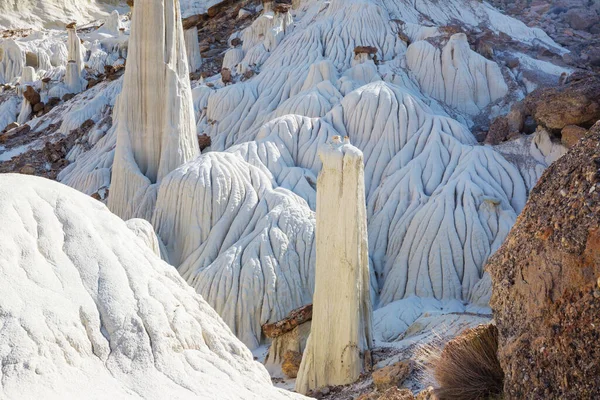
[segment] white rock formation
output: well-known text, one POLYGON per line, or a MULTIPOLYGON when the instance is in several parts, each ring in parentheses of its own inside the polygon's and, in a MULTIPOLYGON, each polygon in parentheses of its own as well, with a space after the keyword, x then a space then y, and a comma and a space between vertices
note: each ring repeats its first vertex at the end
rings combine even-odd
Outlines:
MULTIPOLYGON (((262 324, 279 321, 293 310, 310 302, 312 296, 314 256, 314 215, 304 200, 287 190, 276 187, 268 170, 260 165, 260 154, 268 154, 262 149, 252 146, 248 148, 240 148, 239 153, 208 153, 179 168, 164 179, 159 192, 153 224, 167 249, 169 259, 178 269, 180 273, 217 311, 240 339, 251 348, 259 347, 262 324)), ((286 174, 293 174, 289 168, 286 174)))
POLYGON ((38 29, 42 28, 51 29, 59 29, 63 28, 65 24, 74 21, 81 23, 85 23, 109 16, 106 10, 106 0, 91 0, 87 1, 73 0, 20 0, 17 2, 0 2, 0 29, 24 29, 31 28, 38 29))
POLYGON ((18 111, 19 111, 18 101, 16 96, 14 96, 1 103, 0 104, 0 130, 4 130, 6 126, 17 120, 18 111))
POLYGON ((447 104, 460 111, 473 115, 479 114, 488 104, 504 97, 508 92, 508 87, 498 65, 471 50, 465 33, 457 33, 452 36, 441 51, 428 42, 423 40, 411 44, 408 48, 406 58, 408 67, 415 75, 423 92, 447 104))
POLYGON ((185 18, 196 15, 205 14, 209 8, 213 6, 223 2, 223 0, 182 0, 180 1, 182 17, 185 18))
POLYGON ((138 237, 142 239, 147 246, 153 251, 153 253, 167 262, 168 262, 168 256, 166 252, 164 245, 160 239, 156 235, 152 226, 147 220, 134 218, 127 221, 126 224, 129 229, 135 233, 138 237))
POLYGON ((28 66, 23 68, 23 70, 20 81, 21 85, 22 85, 26 83, 31 83, 35 81, 36 79, 36 75, 35 70, 32 66, 28 66))
POLYGON ((190 73, 191 72, 196 72, 201 68, 202 64, 202 58, 200 52, 198 37, 198 30, 196 26, 195 27, 185 30, 184 34, 185 38, 185 44, 188 63, 190 73))
POLYGON ((134 6, 128 56, 122 91, 118 99, 115 112, 115 121, 117 140, 114 165, 112 171, 112 182, 108 203, 110 209, 124 219, 139 217, 149 220, 153 210, 159 183, 170 172, 182 164, 194 158, 199 154, 194 117, 194 112, 186 56, 183 30, 179 12, 179 0, 169 0, 161 2, 141 0, 134 6))
POLYGON ((109 17, 107 18, 105 23, 102 28, 102 30, 115 36, 120 34, 120 29, 123 28, 123 24, 121 22, 121 18, 119 13, 117 10, 113 10, 109 17))
MULTIPOLYGON (((259 252, 251 244, 256 236, 255 223, 270 232, 279 225, 257 223, 268 211, 279 210, 271 216, 280 218, 279 203, 292 210, 297 202, 291 192, 278 190, 277 202, 268 194, 277 187, 289 189, 302 198, 314 209, 316 203, 315 178, 322 165, 318 157, 318 147, 340 132, 354 138, 356 145, 364 150, 371 256, 378 276, 384 304, 415 293, 424 297, 470 299, 480 278, 485 260, 501 243, 525 201, 527 191, 518 170, 492 150, 478 146, 466 128, 452 119, 437 115, 409 92, 392 85, 376 81, 348 94, 341 103, 322 118, 310 118, 293 115, 282 116, 265 125, 255 134, 256 140, 232 147, 225 153, 209 153, 167 177, 162 185, 153 224, 169 251, 171 259, 185 278, 205 296, 242 340, 252 348, 260 343, 260 325, 281 319, 290 311, 310 301, 311 285, 295 292, 290 282, 314 282, 311 258, 294 256, 285 269, 279 269, 283 252, 275 251, 275 268, 271 267, 272 244, 259 252), (431 209, 444 216, 443 231, 438 231, 439 224, 421 225, 422 218, 431 214, 431 209), (250 284, 260 283, 251 296, 239 292, 235 284, 241 275, 250 284), (450 202, 455 189, 475 193, 475 201, 450 202), (262 279, 248 276, 244 270, 255 264, 261 266, 262 279), (274 292, 266 290, 271 274, 284 286, 274 292), (427 258, 420 254, 444 254, 451 242, 452 264, 447 257, 427 258), (215 289, 217 280, 226 284, 228 296, 215 289), (463 242, 470 232, 479 232, 476 240, 463 242), (266 208, 255 206, 266 200, 266 208), (297 293, 292 296, 275 293, 297 293), (446 201, 449 208, 440 207, 446 201), (245 256, 246 263, 237 260, 245 256)), ((293 253, 300 255, 298 243, 309 247, 302 229, 285 230, 286 250, 294 242, 293 253)), ((293 221, 294 226, 314 227, 314 221, 304 219, 311 213, 303 206, 285 221, 293 221)), ((289 112, 298 112, 299 108, 290 107, 289 112)))
POLYGON ((232 48, 227 51, 224 56, 222 68, 229 68, 232 72, 243 72, 237 68, 244 58, 244 50, 240 47, 235 47, 237 48, 232 48))
POLYGON ((25 56, 23 51, 13 39, 4 41, 0 47, 1 58, 0 69, 0 83, 12 83, 16 78, 20 77, 25 66, 25 56))
POLYGON ((84 57, 81 42, 76 30, 76 27, 72 25, 67 26, 68 37, 67 41, 68 57, 68 61, 75 61, 78 70, 81 74, 81 72, 85 68, 83 59, 84 57))
POLYGON ((0 398, 60 398, 231 399, 288 399, 301 397, 274 388, 264 367, 257 363, 248 349, 236 339, 214 310, 184 282, 172 267, 160 260, 146 244, 102 204, 81 193, 60 184, 40 178, 2 173, 0 177, 0 218, 5 229, 0 230, 1 249, 0 254, 0 312, 2 316, 0 327, 0 363, 3 367, 0 398))
POLYGON ((562 145, 552 141, 548 133, 543 128, 538 130, 532 135, 525 135, 515 140, 508 141, 494 147, 494 149, 500 153, 516 165, 519 171, 524 178, 528 191, 531 191, 547 167, 563 155, 569 150, 562 145))
POLYGON ((67 63, 64 83, 67 91, 74 94, 82 92, 85 88, 87 84, 87 81, 81 77, 80 71, 78 66, 75 61, 72 60, 67 63))
MULTIPOLYGON (((479 146, 469 130, 472 119, 466 111, 477 113, 497 97, 505 78, 514 96, 522 95, 514 74, 498 77, 498 67, 466 48, 462 37, 456 37, 442 50, 433 47, 439 58, 426 69, 454 69, 445 76, 462 83, 447 85, 432 77, 440 96, 424 89, 428 85, 418 77, 426 70, 411 71, 406 43, 398 33, 400 29, 415 42, 440 35, 441 27, 460 19, 466 28, 488 23, 494 31, 510 34, 525 45, 556 46, 545 34, 495 12, 487 3, 478 1, 334 0, 327 2, 306 0, 295 1, 293 13, 278 15, 268 11, 254 21, 250 27, 230 37, 242 39, 243 45, 227 52, 223 65, 239 73, 251 69, 257 73, 251 78, 223 87, 215 80, 210 87, 199 82, 193 97, 198 132, 212 136, 211 152, 180 167, 163 179, 159 189, 139 173, 132 187, 143 181, 138 198, 158 190, 157 206, 152 220, 170 259, 187 281, 221 314, 234 333, 252 348, 261 344, 260 325, 284 318, 290 311, 311 301, 314 282, 316 177, 321 167, 317 149, 336 135, 349 136, 363 154, 373 294, 378 307, 417 296, 424 301, 475 303, 485 302, 486 274, 482 271, 488 256, 501 244, 525 202, 529 187, 546 165, 536 162, 534 168, 515 166, 492 148, 479 146), (359 45, 376 47, 378 61, 354 62, 354 48, 359 45), (390 18, 406 21, 403 26, 390 18)), ((90 195, 111 185, 110 176, 122 104, 118 102, 116 130, 108 132, 89 153, 81 152, 58 178, 90 195)), ((142 97, 132 97, 126 104, 130 116, 142 97)), ((122 195, 123 203, 138 204, 135 192, 122 195)), ((172 96, 161 97, 157 89, 151 101, 172 96)), ((142 132, 155 132, 152 126, 142 132)))
POLYGON ((363 155, 358 149, 350 145, 347 139, 342 143, 339 136, 335 136, 331 143, 322 147, 319 154, 323 164, 317 183, 317 236, 315 292, 313 302, 313 318, 310 333, 296 382, 296 391, 302 393, 327 386, 349 384, 357 380, 364 368, 364 352, 370 351, 372 343, 372 309, 369 280, 369 265, 363 165, 363 155))
MULTIPOLYGON (((33 67, 28 66, 23 68, 22 74, 20 78, 20 84, 16 90, 19 95, 23 95, 28 85, 32 85, 35 80, 35 71, 33 67)), ((27 99, 23 98, 21 103, 21 107, 17 121, 17 123, 22 124, 28 121, 31 114, 33 110, 33 106, 27 99)))
POLYGON ((443 2, 436 0, 421 0, 417 2, 410 0, 382 0, 382 4, 389 13, 391 19, 400 19, 407 23, 422 25, 424 20, 439 26, 447 26, 457 21, 468 27, 476 27, 483 24, 495 32, 502 32, 521 42, 532 45, 539 45, 560 50, 560 46, 553 41, 545 32, 538 28, 530 28, 522 22, 506 15, 496 9, 486 2, 457 0, 447 0, 443 2))
POLYGON ((279 336, 273 339, 272 340, 268 353, 265 358, 264 364, 271 377, 276 378, 284 378, 285 376, 282 369, 282 365, 285 360, 284 356, 289 351, 291 351, 303 354, 306 347, 307 340, 310 335, 311 325, 311 320, 295 327, 294 329, 279 336))
POLYGON ((33 110, 32 105, 25 99, 23 99, 17 120, 15 121, 19 124, 23 124, 28 121, 31 114, 33 110))

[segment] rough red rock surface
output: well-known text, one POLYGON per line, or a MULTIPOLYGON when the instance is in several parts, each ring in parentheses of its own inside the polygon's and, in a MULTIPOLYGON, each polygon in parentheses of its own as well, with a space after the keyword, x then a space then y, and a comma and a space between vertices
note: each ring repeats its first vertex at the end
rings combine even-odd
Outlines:
POLYGON ((538 124, 543 126, 552 131, 561 131, 565 126, 572 125, 584 126, 588 128, 600 118, 600 77, 593 75, 587 75, 580 78, 574 76, 572 81, 563 86, 552 88, 539 89, 531 93, 525 101, 527 108, 538 124))
POLYGON ((373 372, 372 376, 374 384, 378 390, 386 390, 391 387, 399 387, 409 375, 412 368, 409 362, 404 361, 400 361, 394 364, 377 370, 373 372))
POLYGON ((568 125, 562 129, 561 134, 561 141, 563 145, 569 148, 575 146, 580 139, 586 135, 588 131, 584 128, 574 125, 568 125))
POLYGON ((549 167, 531 193, 531 197, 505 243, 491 259, 487 267, 493 277, 493 293, 491 304, 499 332, 499 359, 505 373, 505 397, 511 399, 600 399, 600 153, 600 122, 591 130, 571 151, 549 167))
POLYGON ((309 304, 293 311, 284 319, 275 323, 262 325, 262 330, 266 337, 273 338, 280 336, 292 330, 296 327, 312 319, 313 304, 309 304))

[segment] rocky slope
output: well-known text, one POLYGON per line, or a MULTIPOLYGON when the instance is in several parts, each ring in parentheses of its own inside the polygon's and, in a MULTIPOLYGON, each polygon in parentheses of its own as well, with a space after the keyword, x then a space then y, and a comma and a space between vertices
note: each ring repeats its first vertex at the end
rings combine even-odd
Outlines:
POLYGON ((600 321, 600 172, 600 124, 596 124, 584 138, 566 155, 556 162, 544 173, 506 242, 487 266, 493 277, 493 295, 491 303, 500 334, 499 358, 506 375, 504 389, 509 398, 546 399, 550 398, 573 399, 591 399, 600 396, 597 380, 600 375, 598 332, 600 321))
POLYGON ((524 22, 529 26, 536 26, 543 29, 558 43, 570 50, 570 54, 565 54, 563 58, 566 63, 575 66, 596 69, 600 68, 600 8, 600 2, 593 0, 492 0, 488 2, 524 22))

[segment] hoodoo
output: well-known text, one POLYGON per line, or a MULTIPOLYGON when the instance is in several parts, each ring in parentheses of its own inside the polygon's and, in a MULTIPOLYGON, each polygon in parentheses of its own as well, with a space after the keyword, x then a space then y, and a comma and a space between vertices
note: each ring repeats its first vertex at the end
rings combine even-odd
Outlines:
POLYGON ((83 71, 84 67, 83 56, 81 46, 81 42, 79 37, 76 31, 76 24, 72 23, 67 25, 68 39, 67 43, 68 51, 68 61, 73 61, 77 64, 77 68, 79 72, 83 71))
POLYGON ((1 60, 0 65, 0 83, 10 83, 22 74, 25 64, 25 59, 19 46, 14 40, 9 39, 9 40, 4 41, 0 47, 1 60))
POLYGON ((21 105, 21 109, 19 113, 19 117, 17 121, 20 125, 21 124, 25 123, 29 118, 33 110, 32 108, 34 104, 31 104, 30 100, 33 97, 29 95, 30 93, 37 97, 39 103, 39 95, 32 88, 24 84, 34 82, 35 70, 31 67, 24 67, 21 77, 21 84, 17 91, 22 94, 23 94, 24 98, 21 105))
POLYGON ((200 52, 198 37, 198 30, 196 26, 192 27, 192 28, 185 30, 185 37, 186 51, 188 62, 190 72, 195 72, 199 70, 202 65, 202 58, 200 52))
POLYGON ((85 80, 81 78, 80 72, 77 65, 76 61, 71 60, 67 64, 64 83, 68 92, 74 94, 79 93, 84 90, 85 86, 85 80))
POLYGON ((195 120, 185 48, 184 36, 178 0, 167 0, 160 2, 141 0, 133 12, 128 56, 122 91, 117 101, 115 112, 115 125, 117 140, 110 195, 108 201, 109 208, 124 219, 135 217, 150 219, 159 183, 168 173, 199 154, 196 136, 195 120))
POLYGON ((113 10, 111 14, 107 19, 103 27, 105 31, 110 33, 114 35, 119 35, 121 27, 122 29, 123 27, 120 18, 119 12, 117 10, 113 10))
POLYGON ((349 144, 349 139, 342 143, 339 136, 334 136, 333 141, 319 151, 323 166, 318 178, 317 188, 316 275, 312 327, 296 383, 296 390, 301 393, 326 386, 348 384, 356 381, 363 370, 365 352, 370 350, 372 341, 372 309, 369 286, 369 270, 363 158, 362 152, 349 144))

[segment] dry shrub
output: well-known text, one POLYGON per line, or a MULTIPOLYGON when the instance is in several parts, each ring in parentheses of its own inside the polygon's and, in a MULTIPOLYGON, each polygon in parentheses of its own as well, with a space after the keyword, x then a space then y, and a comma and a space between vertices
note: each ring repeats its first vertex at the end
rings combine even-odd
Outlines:
POLYGON ((488 324, 465 330, 461 335, 450 341, 445 346, 437 345, 429 345, 422 348, 420 352, 420 361, 425 373, 435 381, 435 394, 439 400, 483 400, 500 398, 502 394, 504 375, 497 356, 498 342, 498 332, 495 325, 488 324))

